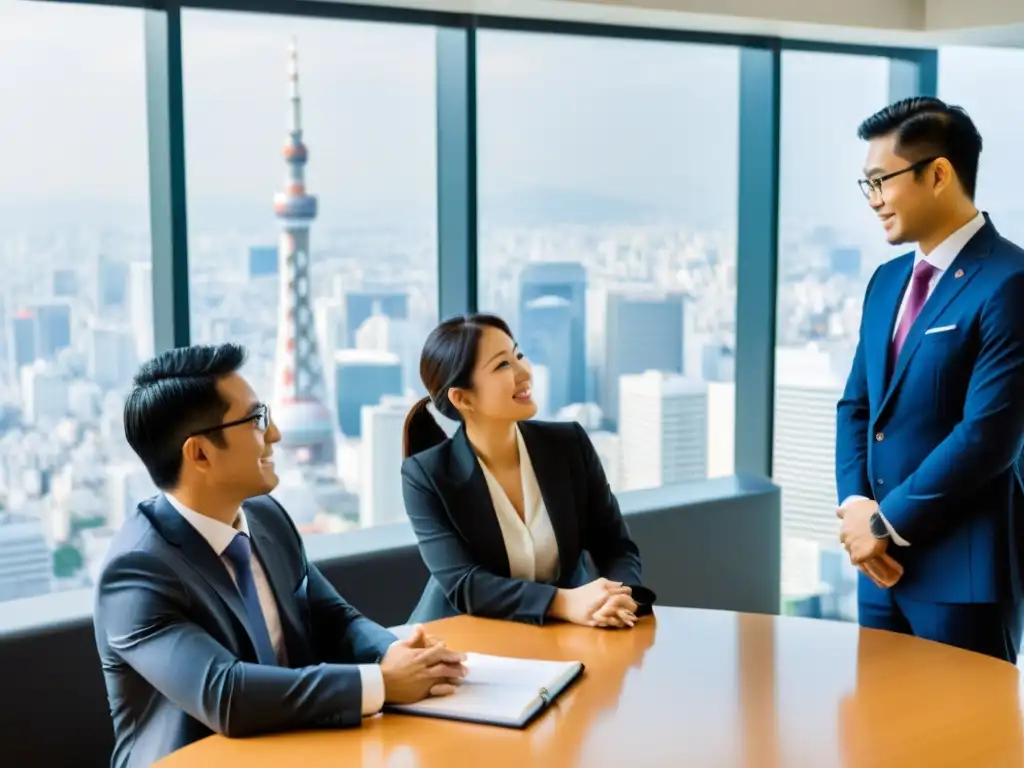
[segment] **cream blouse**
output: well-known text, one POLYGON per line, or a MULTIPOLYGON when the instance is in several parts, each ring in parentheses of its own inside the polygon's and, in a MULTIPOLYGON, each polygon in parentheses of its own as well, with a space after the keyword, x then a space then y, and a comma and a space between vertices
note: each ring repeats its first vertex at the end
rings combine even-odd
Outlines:
POLYGON ((501 485, 482 461, 478 459, 490 493, 503 538, 509 563, 511 577, 528 581, 551 582, 558 576, 559 556, 557 542, 551 523, 522 434, 517 427, 516 432, 519 455, 525 519, 521 519, 501 485))

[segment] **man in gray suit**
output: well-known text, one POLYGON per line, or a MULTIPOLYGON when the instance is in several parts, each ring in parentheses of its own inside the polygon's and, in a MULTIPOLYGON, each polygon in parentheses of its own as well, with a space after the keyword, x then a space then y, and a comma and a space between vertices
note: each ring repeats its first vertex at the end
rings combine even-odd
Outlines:
POLYGON ((306 558, 302 540, 288 515, 268 493, 278 485, 271 452, 281 436, 264 406, 239 372, 246 352, 236 345, 174 349, 143 365, 124 408, 125 436, 163 493, 139 505, 113 540, 97 586, 94 624, 115 732, 112 767, 147 766, 172 751, 208 735, 244 736, 293 729, 353 726, 380 711, 384 703, 411 703, 432 695, 447 695, 465 672, 464 655, 451 651, 417 627, 411 638, 402 641, 348 604, 306 558))

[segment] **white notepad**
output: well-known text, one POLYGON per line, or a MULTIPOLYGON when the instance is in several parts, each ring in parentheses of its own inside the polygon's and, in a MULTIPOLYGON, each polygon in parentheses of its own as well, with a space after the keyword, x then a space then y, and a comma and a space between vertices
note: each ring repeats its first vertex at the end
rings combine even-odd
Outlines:
POLYGON ((466 662, 468 673, 456 692, 450 696, 433 698, 411 705, 388 705, 387 710, 396 712, 510 727, 523 728, 583 672, 583 663, 575 661, 569 662, 521 659, 469 653, 466 662))

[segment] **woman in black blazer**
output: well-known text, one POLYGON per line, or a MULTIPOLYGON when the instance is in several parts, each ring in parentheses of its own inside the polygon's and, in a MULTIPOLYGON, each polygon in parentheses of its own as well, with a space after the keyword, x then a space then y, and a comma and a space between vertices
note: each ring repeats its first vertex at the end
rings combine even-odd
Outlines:
POLYGON ((641 585, 641 561, 592 443, 579 424, 528 421, 538 411, 530 396, 531 370, 504 320, 491 315, 480 314, 446 320, 428 336, 421 358, 420 375, 430 395, 413 406, 404 425, 403 500, 431 578, 409 622, 414 623, 463 614, 541 624, 551 618, 598 627, 633 627, 638 617, 650 612, 655 595, 641 585), (461 423, 450 439, 426 408, 431 403, 443 415, 461 423), (600 576, 594 580, 582 555, 586 551, 600 576))

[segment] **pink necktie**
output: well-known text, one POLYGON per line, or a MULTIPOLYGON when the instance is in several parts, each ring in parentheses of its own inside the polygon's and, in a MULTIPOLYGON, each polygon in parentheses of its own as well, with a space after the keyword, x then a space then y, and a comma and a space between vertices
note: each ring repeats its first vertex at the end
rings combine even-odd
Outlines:
POLYGON ((936 269, 931 264, 922 259, 915 266, 908 291, 907 301, 892 343, 892 360, 895 365, 907 336, 920 313, 928 297, 929 285, 936 269))

